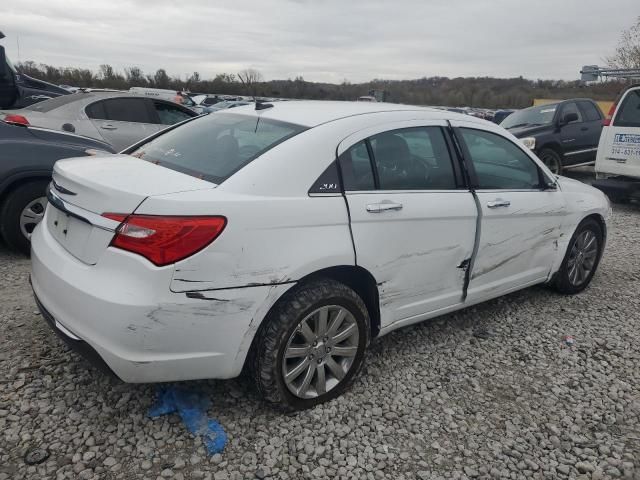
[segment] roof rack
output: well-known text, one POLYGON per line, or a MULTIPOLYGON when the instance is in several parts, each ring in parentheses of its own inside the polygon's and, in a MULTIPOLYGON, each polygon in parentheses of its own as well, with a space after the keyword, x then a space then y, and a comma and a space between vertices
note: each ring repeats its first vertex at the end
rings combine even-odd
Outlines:
POLYGON ((591 81, 596 81, 602 78, 613 78, 626 79, 632 81, 640 81, 640 68, 625 69, 621 68, 614 68, 600 67, 596 65, 583 66, 580 71, 581 75, 581 80, 586 82, 591 81))

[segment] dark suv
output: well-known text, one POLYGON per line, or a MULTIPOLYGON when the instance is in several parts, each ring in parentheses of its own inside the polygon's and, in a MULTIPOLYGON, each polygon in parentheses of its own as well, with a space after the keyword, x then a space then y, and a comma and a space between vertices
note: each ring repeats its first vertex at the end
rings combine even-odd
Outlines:
POLYGON ((45 190, 50 181, 54 163, 61 158, 86 156, 115 152, 111 146, 101 141, 67 133, 27 126, 13 125, 0 121, 0 235, 9 247, 25 253, 29 251, 31 232, 42 218, 47 201, 45 190))
POLYGON ((541 106, 532 107, 515 112, 504 120, 501 125, 522 141, 526 146, 534 151, 553 173, 560 174, 564 167, 588 164, 595 162, 598 145, 603 126, 603 115, 597 104, 589 99, 571 99, 541 106))

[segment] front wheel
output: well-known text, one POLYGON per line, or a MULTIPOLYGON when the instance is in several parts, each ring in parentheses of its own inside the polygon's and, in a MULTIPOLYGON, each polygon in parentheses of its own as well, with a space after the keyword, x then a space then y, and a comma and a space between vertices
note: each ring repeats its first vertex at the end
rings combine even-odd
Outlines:
POLYGON ((253 371, 259 391, 267 401, 285 410, 296 410, 308 408, 336 397, 352 384, 363 363, 370 333, 368 312, 363 301, 352 289, 341 283, 323 279, 308 283, 287 294, 268 316, 256 339, 253 371))
POLYGON ((540 150, 539 157, 542 161, 549 169, 554 175, 560 175, 563 169, 562 164, 562 160, 559 154, 553 150, 548 148, 541 151, 540 150))
POLYGON ((0 233, 7 244, 11 249, 28 254, 30 250, 30 237, 37 224, 42 220, 47 203, 45 193, 48 181, 38 180, 19 185, 8 194, 0 211, 0 233))
POLYGON ((593 219, 586 219, 579 225, 571 239, 564 259, 557 274, 554 287, 561 293, 568 294, 579 293, 589 285, 598 267, 604 246, 604 237, 602 228, 598 222, 593 219))

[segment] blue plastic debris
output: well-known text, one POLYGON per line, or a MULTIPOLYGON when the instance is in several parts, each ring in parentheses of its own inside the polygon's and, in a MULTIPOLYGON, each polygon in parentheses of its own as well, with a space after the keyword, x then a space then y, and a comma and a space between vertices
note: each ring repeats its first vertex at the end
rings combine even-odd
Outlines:
POLYGON ((153 418, 177 412, 187 428, 193 435, 201 436, 209 454, 211 455, 222 452, 228 439, 222 426, 216 421, 208 418, 206 413, 212 402, 206 397, 196 392, 170 387, 160 387, 157 392, 156 400, 149 410, 148 416, 153 418))

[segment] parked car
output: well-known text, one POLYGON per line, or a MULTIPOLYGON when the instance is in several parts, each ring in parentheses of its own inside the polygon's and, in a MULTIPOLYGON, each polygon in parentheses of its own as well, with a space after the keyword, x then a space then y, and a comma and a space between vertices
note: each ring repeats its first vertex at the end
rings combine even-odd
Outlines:
POLYGON ((146 98, 138 95, 121 92, 88 91, 67 95, 44 101, 20 110, 10 110, 0 111, 0 118, 10 123, 36 126, 74 133, 106 142, 118 151, 173 124, 195 117, 197 113, 185 107, 166 100, 146 98))
POLYGON ((636 85, 625 90, 614 104, 604 122, 603 132, 600 138, 595 166, 597 180, 592 184, 606 193, 613 202, 625 202, 632 198, 640 198, 640 85, 636 85))
POLYGON ((492 119, 493 123, 499 124, 503 121, 509 116, 517 110, 506 109, 502 109, 496 111, 492 119))
MULTIPOLYGON (((5 53, 4 47, 0 46, 0 108, 20 108, 51 98, 71 93, 65 89, 41 80, 36 79, 17 71, 5 53)), ((0 31, 0 39, 5 38, 4 34, 0 31)))
POLYGON ((197 118, 139 143, 122 153, 94 161, 63 160, 56 163, 46 216, 32 237, 32 286, 43 316, 62 337, 128 383, 236 377, 246 364, 265 399, 288 409, 306 408, 339 395, 355 380, 371 341, 396 329, 543 282, 568 295, 582 291, 592 279, 604 248, 609 205, 604 193, 572 179, 553 176, 540 160, 500 126, 467 116, 417 107, 377 103, 300 101, 241 107, 197 118))
POLYGON ((172 102, 189 107, 194 107, 196 104, 188 93, 169 89, 163 89, 143 87, 130 87, 129 93, 172 102))
POLYGON ((500 125, 505 128, 517 137, 529 148, 534 151, 551 171, 555 174, 561 174, 564 167, 591 164, 595 161, 598 143, 602 129, 603 115, 597 103, 589 99, 573 99, 551 104, 527 108, 516 112, 507 117, 500 125))
POLYGON ((222 101, 215 104, 207 107, 204 109, 204 113, 210 113, 215 112, 220 110, 224 110, 252 104, 253 102, 246 101, 242 100, 235 100, 231 101, 222 101))
POLYGON ((27 253, 30 247, 29 239, 33 230, 44 214, 46 203, 46 186, 50 183, 53 164, 61 158, 84 156, 115 151, 107 144, 100 141, 71 134, 33 127, 11 125, 0 121, 0 234, 9 248, 27 253))

